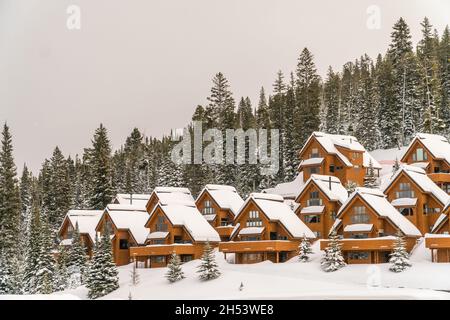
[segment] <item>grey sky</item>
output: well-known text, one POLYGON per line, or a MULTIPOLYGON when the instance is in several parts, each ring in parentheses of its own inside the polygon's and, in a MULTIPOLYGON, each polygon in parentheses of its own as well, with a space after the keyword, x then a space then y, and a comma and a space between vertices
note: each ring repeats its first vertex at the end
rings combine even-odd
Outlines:
POLYGON ((276 73, 280 69, 287 74, 294 69, 299 52, 306 46, 313 52, 319 72, 323 77, 329 64, 336 68, 366 52, 373 57, 387 49, 392 25, 402 15, 411 27, 414 43, 420 38, 420 21, 427 15, 440 33, 449 21, 450 1, 446 0, 344 0, 340 1, 260 0, 166 0, 162 1, 138 0, 0 0, 0 122, 7 121, 12 128, 17 162, 19 169, 25 161, 36 171, 45 157, 49 157, 54 147, 58 144, 66 155, 80 153, 83 147, 88 146, 93 132, 101 121, 108 127, 113 146, 118 147, 134 127, 138 127, 148 135, 161 136, 172 128, 183 127, 189 120, 196 105, 205 103, 211 84, 211 79, 216 72, 222 71, 229 80, 236 99, 249 95, 255 105, 261 85, 269 92, 276 73), (70 31, 66 28, 67 8, 71 3, 81 7, 81 30, 70 31), (367 28, 367 7, 377 4, 381 10, 381 28, 373 31, 367 28))

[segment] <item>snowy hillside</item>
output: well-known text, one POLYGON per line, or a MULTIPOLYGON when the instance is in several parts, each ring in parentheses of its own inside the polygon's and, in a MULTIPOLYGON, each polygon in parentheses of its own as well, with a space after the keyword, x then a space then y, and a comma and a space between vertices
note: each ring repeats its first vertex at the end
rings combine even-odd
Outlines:
MULTIPOLYGON (((174 284, 170 284, 164 277, 167 269, 139 269, 140 283, 135 287, 130 287, 130 278, 131 266, 120 267, 120 288, 102 299, 128 299, 130 292, 133 299, 199 299, 302 299, 450 299, 450 294, 443 291, 450 291, 450 281, 449 264, 438 264, 429 262, 428 252, 421 243, 414 251, 411 260, 413 264, 412 268, 400 274, 389 272, 387 264, 373 265, 349 265, 339 271, 331 273, 325 273, 320 268, 320 262, 321 254, 317 242, 314 246, 315 253, 310 263, 299 263, 295 258, 286 263, 276 264, 267 261, 262 263, 251 265, 240 265, 230 264, 225 261, 221 253, 216 254, 219 265, 223 275, 218 279, 207 282, 199 282, 196 268, 200 261, 192 261, 182 266, 187 278, 174 284), (241 283, 245 286, 243 290, 238 290, 241 283)), ((85 299, 88 291, 83 287, 76 290, 63 292, 85 299)))

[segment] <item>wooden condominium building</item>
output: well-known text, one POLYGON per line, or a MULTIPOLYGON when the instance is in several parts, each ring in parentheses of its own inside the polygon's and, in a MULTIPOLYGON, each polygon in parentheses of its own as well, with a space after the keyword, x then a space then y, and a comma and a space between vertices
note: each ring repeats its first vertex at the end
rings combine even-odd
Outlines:
POLYGON ((308 180, 312 174, 330 175, 339 178, 342 184, 346 186, 349 182, 353 182, 360 186, 364 184, 364 178, 369 167, 370 160, 378 177, 381 166, 353 136, 335 135, 318 132, 314 132, 309 138, 299 153, 300 162, 299 171, 303 173, 304 183, 308 180))
POLYGON ((431 234, 425 234, 425 246, 431 250, 431 256, 433 262, 443 262, 450 263, 450 225, 449 221, 450 209, 450 202, 448 202, 444 209, 442 214, 440 215, 433 228, 431 234))
POLYGON ((111 236, 113 255, 116 265, 120 266, 129 264, 132 260, 129 248, 135 246, 145 245, 146 239, 150 229, 145 228, 145 224, 148 219, 149 215, 144 206, 139 205, 109 204, 103 213, 95 229, 101 234, 107 226, 111 236))
POLYGON ((158 203, 167 204, 182 204, 191 206, 195 201, 189 189, 185 188, 177 187, 156 187, 151 194, 146 206, 148 212, 151 213, 158 203))
POLYGON ((114 199, 113 204, 135 205, 139 206, 146 207, 149 201, 151 195, 147 194, 117 194, 116 198, 114 199))
POLYGON ((338 212, 343 203, 348 199, 348 192, 337 177, 313 174, 303 186, 295 201, 299 204, 296 207, 295 212, 300 219, 308 226, 310 230, 314 232, 317 238, 327 238, 329 232, 335 221, 338 212))
POLYGON ((423 168, 431 179, 448 194, 450 194, 450 144, 446 138, 438 135, 418 133, 412 141, 404 154, 400 160, 402 162, 423 168))
POLYGON ((281 196, 261 193, 253 193, 245 202, 239 211, 235 219, 235 229, 232 234, 230 242, 221 242, 219 246, 219 250, 224 253, 226 258, 228 254, 235 254, 235 263, 240 264, 256 263, 269 260, 275 263, 284 262, 293 257, 297 254, 300 241, 305 236, 311 240, 315 239, 314 233, 295 215, 290 206, 286 204, 281 196))
POLYGON ((200 258, 203 253, 204 246, 207 241, 213 246, 217 246, 220 241, 219 235, 197 209, 194 202, 185 205, 181 204, 164 204, 160 202, 157 204, 144 224, 150 231, 147 237, 145 246, 133 247, 130 250, 130 255, 135 258, 139 265, 149 268, 166 267, 173 252, 179 255, 183 263, 200 258))
MULTIPOLYGON (((392 252, 396 234, 400 231, 405 237, 408 253, 412 250, 421 234, 419 230, 390 203, 386 197, 379 189, 357 188, 342 206, 339 212, 335 223, 332 230, 342 237, 341 243, 344 256, 346 262, 352 264, 384 263, 388 261, 390 252, 392 252)), ((325 250, 329 242, 322 240, 320 244, 321 250, 325 250)))
POLYGON ((449 200, 450 196, 445 192, 429 178, 424 170, 420 168, 408 165, 403 165, 394 175, 383 189, 384 194, 386 194, 389 201, 399 212, 416 226, 420 230, 423 235, 429 233, 442 213, 443 208, 449 200))
POLYGON ((65 245, 70 246, 72 242, 73 233, 75 229, 77 224, 79 230, 81 241, 86 248, 86 254, 91 257, 93 248, 95 243, 96 227, 102 215, 103 211, 91 210, 70 210, 66 215, 64 219, 58 232, 58 236, 60 240, 60 245, 65 245))
POLYGON ((202 213, 204 218, 216 229, 222 241, 228 241, 234 228, 234 219, 244 202, 244 201, 233 186, 215 185, 209 184, 203 189, 197 198, 196 203, 198 210, 202 213))

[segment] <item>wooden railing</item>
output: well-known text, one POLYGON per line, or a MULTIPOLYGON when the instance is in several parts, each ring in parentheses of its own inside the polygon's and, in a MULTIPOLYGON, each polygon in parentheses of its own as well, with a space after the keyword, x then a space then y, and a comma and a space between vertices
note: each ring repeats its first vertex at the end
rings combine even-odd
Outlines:
POLYGON ((275 240, 263 240, 261 241, 248 241, 226 242, 221 242, 219 245, 219 251, 227 253, 228 252, 232 253, 235 252, 241 253, 244 252, 266 252, 289 251, 293 251, 298 250, 299 242, 297 241, 275 240))

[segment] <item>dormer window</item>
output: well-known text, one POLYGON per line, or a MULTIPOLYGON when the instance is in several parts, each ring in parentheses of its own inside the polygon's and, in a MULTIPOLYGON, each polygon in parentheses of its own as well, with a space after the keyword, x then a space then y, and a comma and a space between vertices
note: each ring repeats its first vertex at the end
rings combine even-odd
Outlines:
POLYGON ((262 227, 262 221, 260 218, 259 212, 255 210, 253 210, 249 212, 249 217, 247 221, 247 227, 262 227))
POLYGON ((399 198, 415 198, 415 192, 412 190, 411 185, 410 183, 400 183, 399 186, 399 191, 396 192, 396 197, 399 198))
POLYGON ((351 218, 351 222, 354 224, 361 224, 368 223, 370 222, 370 218, 366 211, 366 207, 362 206, 357 206, 355 207, 354 208, 354 212, 351 218))
POLYGON ((319 196, 319 192, 317 191, 312 191, 314 192, 310 192, 310 199, 307 200, 307 206, 318 206, 322 205, 322 200, 319 196))
POLYGON ((412 156, 413 157, 413 161, 424 161, 428 160, 427 153, 423 151, 425 150, 422 148, 417 148, 415 152, 412 156))
POLYGON ((160 217, 157 218, 156 229, 157 232, 167 232, 168 228, 165 218, 160 216, 160 217))
POLYGON ((312 148, 311 151, 310 158, 319 158, 320 156, 319 149, 317 148, 312 148))
POLYGON ((202 211, 203 215, 210 215, 215 214, 215 210, 212 204, 212 201, 208 200, 207 200, 205 201, 204 202, 204 206, 202 211))
POLYGON ((67 238, 70 239, 73 237, 73 233, 74 229, 72 225, 69 224, 67 230, 67 238))

